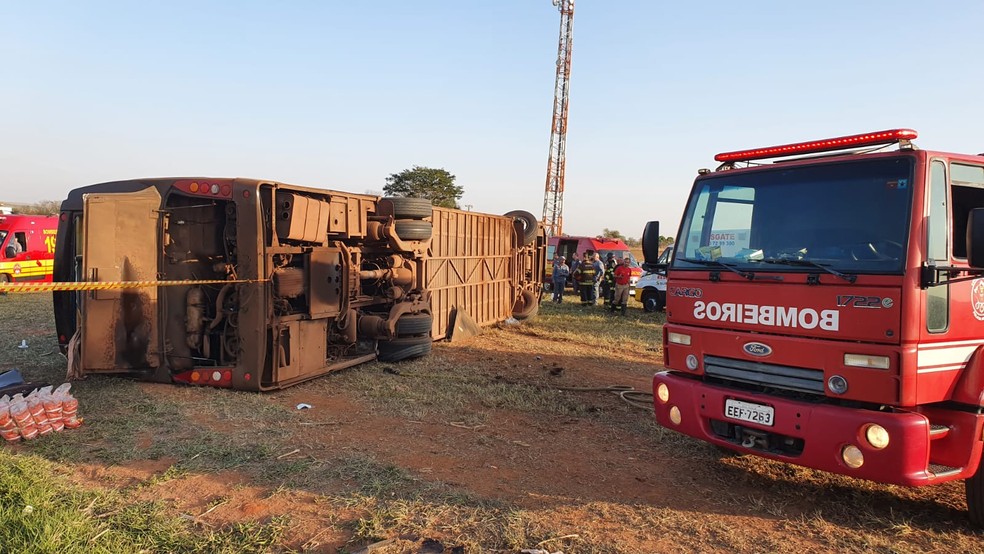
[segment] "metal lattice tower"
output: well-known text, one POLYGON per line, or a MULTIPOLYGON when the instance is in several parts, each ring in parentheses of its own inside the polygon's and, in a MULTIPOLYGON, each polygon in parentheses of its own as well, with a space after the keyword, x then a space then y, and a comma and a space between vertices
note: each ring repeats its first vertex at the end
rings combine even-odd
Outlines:
POLYGON ((558 7, 561 16, 557 64, 550 144, 545 190, 542 222, 548 236, 561 235, 563 225, 563 199, 566 158, 565 156, 573 30, 574 0, 553 0, 553 4, 558 7))

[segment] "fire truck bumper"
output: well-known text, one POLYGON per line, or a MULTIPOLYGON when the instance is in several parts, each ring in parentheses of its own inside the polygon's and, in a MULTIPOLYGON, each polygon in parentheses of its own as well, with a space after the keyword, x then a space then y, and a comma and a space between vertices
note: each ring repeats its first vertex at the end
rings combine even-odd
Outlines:
POLYGON ((879 482, 911 486, 927 485, 968 477, 973 474, 980 459, 982 416, 970 413, 954 416, 954 423, 969 440, 965 442, 962 467, 942 467, 930 464, 931 428, 929 419, 921 413, 900 410, 878 411, 804 402, 719 387, 668 372, 654 375, 653 385, 655 417, 661 426, 742 453, 747 453, 807 467, 879 482))

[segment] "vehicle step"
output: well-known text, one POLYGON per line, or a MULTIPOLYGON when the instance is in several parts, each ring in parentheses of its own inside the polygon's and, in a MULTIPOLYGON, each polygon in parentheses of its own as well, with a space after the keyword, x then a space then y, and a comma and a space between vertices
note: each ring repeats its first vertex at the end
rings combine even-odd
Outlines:
POLYGON ((929 464, 928 471, 933 474, 937 478, 943 478, 960 473, 963 468, 957 468, 936 464, 929 464))
POLYGON ((937 424, 931 424, 930 429, 929 435, 931 439, 938 439, 947 436, 951 428, 949 426, 937 424))

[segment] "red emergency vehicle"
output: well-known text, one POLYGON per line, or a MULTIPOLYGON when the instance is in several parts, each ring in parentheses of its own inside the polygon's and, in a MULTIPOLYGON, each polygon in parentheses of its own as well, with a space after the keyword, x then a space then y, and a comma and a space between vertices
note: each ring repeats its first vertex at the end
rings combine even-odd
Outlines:
POLYGON ((14 215, 0 215, 0 283, 24 281, 52 282, 53 255, 55 249, 58 220, 58 216, 14 215))
POLYGON ((552 260, 556 252, 565 257, 566 263, 570 265, 575 257, 581 261, 585 252, 590 250, 599 254, 602 262, 606 261, 610 252, 618 261, 627 256, 631 261, 632 274, 631 283, 633 287, 642 274, 642 268, 623 240, 599 237, 577 236, 564 236, 548 237, 546 264, 544 275, 544 283, 549 289, 552 285, 552 260))
MULTIPOLYGON (((731 450, 882 483, 919 486, 964 479, 971 523, 984 526, 984 471, 981 464, 984 411, 984 157, 916 149, 916 131, 900 129, 716 155, 717 171, 701 170, 694 184, 676 242, 676 254, 668 264, 667 321, 663 336, 665 370, 653 376, 655 415, 660 425, 731 450)), ((656 261, 658 223, 652 222, 643 238, 647 261, 656 261)))

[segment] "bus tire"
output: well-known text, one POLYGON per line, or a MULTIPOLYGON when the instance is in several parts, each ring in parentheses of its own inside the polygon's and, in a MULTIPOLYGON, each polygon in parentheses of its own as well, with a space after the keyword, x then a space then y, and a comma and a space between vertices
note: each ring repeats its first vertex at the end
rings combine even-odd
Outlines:
POLYGON ((432 202, 428 199, 422 198, 400 197, 385 197, 380 200, 380 204, 385 206, 385 211, 390 212, 394 219, 422 219, 431 217, 433 210, 432 202))
POLYGON ((537 297, 531 292, 527 290, 523 290, 513 309, 512 317, 518 320, 524 320, 533 317, 538 313, 539 305, 537 297))
POLYGON ((396 323, 396 333, 398 337, 403 337, 425 335, 429 335, 433 326, 433 318, 430 313, 407 314, 401 316, 396 323))
POLYGON ((397 220, 394 224, 395 232, 400 239, 406 241, 412 241, 427 240, 431 238, 433 231, 431 223, 426 221, 410 220, 397 220))
POLYGON ((533 214, 523 210, 515 210, 506 213, 505 217, 512 217, 517 225, 517 231, 521 245, 526 246, 532 244, 536 238, 539 232, 539 222, 533 214))
POLYGON ((968 508, 968 517, 973 527, 980 529, 984 528, 984 464, 978 466, 976 473, 971 478, 965 479, 965 491, 968 508))
POLYGON ((377 344, 378 351, 377 360, 383 362, 394 362, 423 356, 431 352, 433 343, 431 337, 427 336, 421 337, 402 337, 387 341, 380 340, 377 344))

